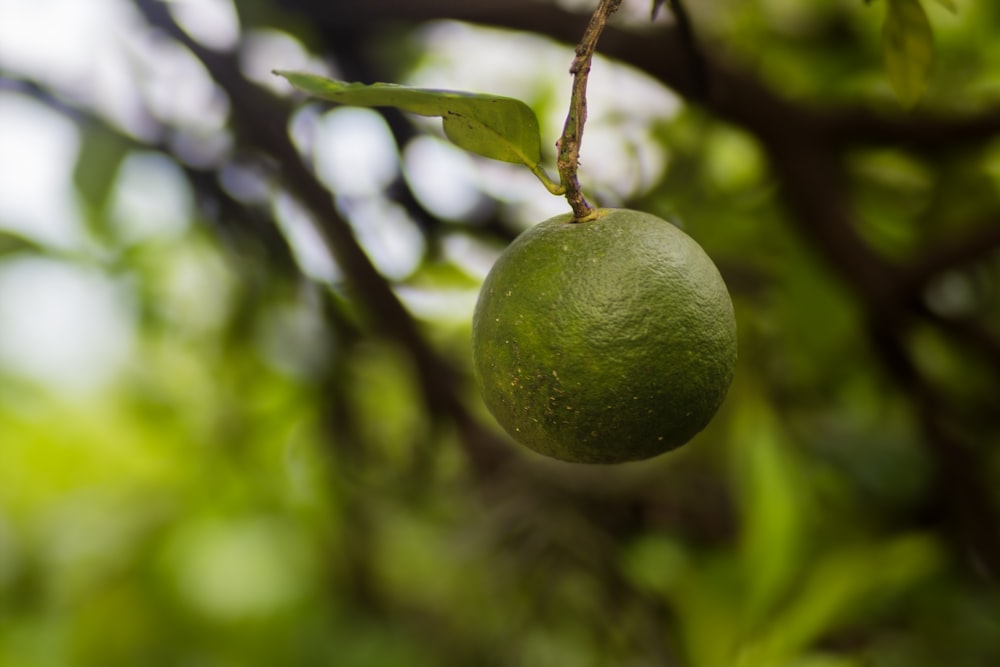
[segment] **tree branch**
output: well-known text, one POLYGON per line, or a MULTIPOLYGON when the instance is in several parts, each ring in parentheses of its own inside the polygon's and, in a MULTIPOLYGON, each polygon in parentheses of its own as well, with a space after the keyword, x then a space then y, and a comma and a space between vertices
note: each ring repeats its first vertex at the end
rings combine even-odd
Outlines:
POLYGON ((485 473, 500 463, 507 453, 487 431, 476 425, 458 396, 457 380, 453 370, 426 342, 413 319, 384 278, 376 269, 355 237, 349 224, 339 214, 331 195, 303 162, 287 131, 291 110, 287 104, 243 77, 235 55, 211 50, 190 38, 173 20, 163 3, 155 0, 134 0, 136 6, 150 24, 162 30, 189 50, 201 61, 215 81, 228 95, 233 113, 232 122, 242 144, 271 155, 281 166, 283 183, 310 212, 319 225, 318 229, 326 246, 344 273, 353 302, 362 308, 368 324, 380 334, 397 343, 411 355, 424 391, 424 399, 429 413, 436 417, 448 416, 461 426, 466 451, 475 470, 485 473))
POLYGON ((693 75, 694 83, 693 100, 703 100, 708 98, 711 84, 706 63, 705 56, 697 42, 692 24, 686 8, 681 0, 669 0, 669 7, 675 21, 678 36, 688 54, 693 75))
POLYGON ((620 6, 622 0, 601 0, 588 25, 578 46, 570 71, 573 77, 573 82, 570 106, 558 144, 559 150, 557 165, 562 185, 566 191, 566 197, 573 211, 575 222, 584 222, 593 218, 595 214, 593 209, 586 200, 581 190, 577 175, 580 148, 587 117, 587 105, 586 90, 596 46, 609 18, 620 6))

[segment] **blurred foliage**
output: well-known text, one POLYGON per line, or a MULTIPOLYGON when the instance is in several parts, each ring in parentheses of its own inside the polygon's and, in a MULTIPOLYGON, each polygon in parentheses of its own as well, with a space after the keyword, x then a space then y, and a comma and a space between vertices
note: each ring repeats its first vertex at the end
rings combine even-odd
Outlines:
MULTIPOLYGON (((368 296, 321 247, 322 228, 292 205, 280 177, 287 169, 237 133, 248 109, 229 108, 215 129, 156 113, 155 76, 139 68, 125 79, 156 122, 150 131, 129 130, 98 104, 0 58, 0 105, 15 97, 60 110, 81 140, 67 186, 79 215, 81 242, 60 245, 0 217, 0 269, 45 272, 55 265, 105 278, 127 325, 127 344, 101 382, 67 383, 33 376, 6 351, 0 371, 0 667, 176 665, 426 666, 675 665, 702 667, 985 667, 1000 664, 1000 591, 997 576, 948 512, 935 442, 941 432, 971 450, 996 512, 1000 502, 1000 380, 988 357, 1000 331, 1000 257, 995 229, 1000 208, 1000 149, 996 139, 929 153, 894 145, 851 146, 844 168, 860 238, 883 259, 916 265, 985 231, 984 241, 932 276, 920 299, 927 314, 897 342, 940 395, 922 404, 871 336, 872 308, 795 229, 760 139, 622 64, 601 60, 595 68, 581 177, 600 198, 674 217, 716 260, 733 292, 741 334, 738 376, 718 418, 687 447, 652 461, 613 467, 569 465, 540 459, 503 440, 473 391, 467 347, 472 304, 484 270, 516 232, 564 204, 548 195, 528 172, 434 152, 439 163, 365 164, 382 146, 350 149, 350 133, 324 136, 325 108, 307 105, 291 117, 291 133, 437 360, 460 404, 443 411, 419 354, 370 320, 368 296), (465 220, 434 208, 408 172, 439 169, 455 179, 440 184, 445 197, 468 202, 465 220), (501 440, 503 465, 476 465, 476 445, 501 440), (939 404, 947 417, 941 426, 928 411, 939 404)), ((402 7, 353 40, 325 36, 315 3, 238 2, 246 69, 254 44, 275 47, 269 69, 325 63, 333 74, 510 95, 529 101, 541 120, 545 160, 566 103, 570 49, 537 34, 414 21, 402 7)), ((880 57, 884 3, 715 0, 689 4, 703 46, 747 67, 782 95, 821 108, 851 102, 891 115, 898 109, 880 57)), ((1000 5, 971 1, 924 4, 934 28, 936 60, 921 103, 939 113, 993 109, 1000 58, 1000 5)), ((387 114, 381 140, 394 158, 436 128, 387 114)), ((9 331, 36 311, 1 309, 9 331)), ((28 285, 0 281, 0 299, 10 301, 28 285)), ((73 344, 80 330, 55 332, 73 344)))

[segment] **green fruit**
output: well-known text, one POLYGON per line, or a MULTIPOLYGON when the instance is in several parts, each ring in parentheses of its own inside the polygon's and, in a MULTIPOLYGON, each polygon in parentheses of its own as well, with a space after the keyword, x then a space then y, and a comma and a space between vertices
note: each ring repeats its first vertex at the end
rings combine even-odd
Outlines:
POLYGON ((522 233, 501 255, 484 282, 474 314, 472 347, 476 380, 489 411, 514 439, 542 454, 570 462, 613 463, 648 458, 683 445, 707 425, 725 398, 736 365, 736 325, 731 299, 717 268, 699 245, 672 224, 654 216, 631 210, 599 209, 596 219, 575 224, 569 214, 556 216, 522 233))

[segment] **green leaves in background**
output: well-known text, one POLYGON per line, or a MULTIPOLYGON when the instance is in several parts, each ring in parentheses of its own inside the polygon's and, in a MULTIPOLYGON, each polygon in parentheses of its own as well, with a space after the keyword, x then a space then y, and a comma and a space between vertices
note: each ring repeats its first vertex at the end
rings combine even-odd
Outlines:
POLYGON ((81 135, 81 144, 77 161, 73 173, 74 184, 83 200, 95 214, 104 212, 115 183, 115 177, 121 165, 134 145, 111 128, 92 122, 81 135))
MULTIPOLYGON (((904 107, 911 108, 918 102, 925 90, 933 54, 933 33, 925 11, 919 0, 888 0, 888 11, 883 30, 883 52, 888 76, 899 100, 904 107)), ((946 7, 953 9, 953 0, 938 0, 946 7)))
POLYGON ((957 14, 958 9, 957 4, 954 0, 935 0, 938 4, 946 9, 953 14, 957 14))
POLYGON ((4 259, 8 256, 23 252, 32 252, 41 253, 45 251, 44 247, 39 243, 17 232, 5 230, 0 230, 0 259, 4 259))
POLYGON ((316 97, 346 105, 369 107, 392 107, 418 115, 442 118, 445 135, 459 147, 482 156, 501 161, 526 165, 553 194, 562 194, 563 187, 549 178, 539 164, 541 158, 539 125, 534 112, 520 100, 501 96, 453 91, 416 88, 384 83, 366 84, 342 82, 307 73, 287 71, 275 71, 298 89, 316 97))
POLYGON ((810 506, 805 470, 779 422, 778 416, 763 402, 747 396, 741 410, 737 411, 733 426, 739 445, 734 453, 734 484, 742 511, 744 524, 741 551, 745 571, 754 574, 749 578, 744 603, 747 620, 756 623, 761 619, 771 620, 776 602, 788 594, 801 568, 810 506))

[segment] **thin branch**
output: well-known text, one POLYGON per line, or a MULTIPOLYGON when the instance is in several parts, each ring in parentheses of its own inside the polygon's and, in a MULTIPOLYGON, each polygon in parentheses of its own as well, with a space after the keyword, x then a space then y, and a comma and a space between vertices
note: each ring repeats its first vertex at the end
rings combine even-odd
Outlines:
POLYGON ((681 0, 669 0, 670 9, 675 21, 678 36, 685 50, 689 56, 694 86, 694 99, 703 100, 709 96, 710 83, 708 69, 704 55, 696 40, 692 24, 686 8, 681 0))
POLYGON ((857 106, 835 109, 827 113, 827 123, 830 132, 838 141, 846 144, 870 146, 892 146, 927 152, 951 151, 968 148, 1000 134, 1000 108, 988 108, 972 113, 961 113, 947 114, 939 112, 918 114, 903 116, 880 113, 864 107, 857 106))
POLYGON ((566 190, 566 197, 573 211, 575 222, 584 222, 594 217, 594 212, 581 191, 577 175, 580 148, 587 115, 586 89, 593 58, 597 43, 610 17, 621 5, 622 0, 600 0, 600 4, 595 11, 579 44, 570 71, 574 78, 569 111, 566 119, 561 137, 558 142, 559 154, 556 161, 562 184, 566 190))

